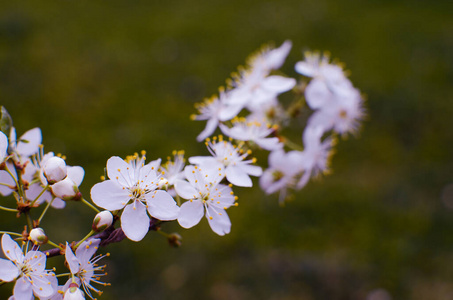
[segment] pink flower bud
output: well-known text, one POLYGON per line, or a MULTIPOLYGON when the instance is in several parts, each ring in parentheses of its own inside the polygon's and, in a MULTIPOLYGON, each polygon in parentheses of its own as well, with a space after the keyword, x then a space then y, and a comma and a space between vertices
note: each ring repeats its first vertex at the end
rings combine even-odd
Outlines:
POLYGON ((96 215, 93 221, 92 228, 94 231, 99 232, 104 230, 112 225, 113 221, 113 216, 110 211, 105 210, 101 212, 96 215))
POLYGON ((65 178, 65 179, 57 182, 51 186, 52 193, 57 197, 62 199, 63 200, 67 201, 72 200, 80 200, 82 196, 79 190, 77 185, 73 180, 68 177, 65 178))
POLYGON ((49 184, 53 184, 62 180, 67 176, 67 169, 65 161, 62 158, 54 156, 54 157, 49 158, 45 164, 43 169, 44 175, 46 178, 49 184))
POLYGON ((47 243, 48 239, 43 229, 41 228, 35 228, 31 230, 29 234, 29 240, 30 240, 36 245, 42 245, 47 243))

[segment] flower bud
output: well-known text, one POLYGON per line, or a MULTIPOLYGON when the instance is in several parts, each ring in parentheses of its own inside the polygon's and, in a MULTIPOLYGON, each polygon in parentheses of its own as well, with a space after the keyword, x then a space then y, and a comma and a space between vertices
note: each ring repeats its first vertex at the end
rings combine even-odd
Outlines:
POLYGON ((70 284, 69 287, 64 294, 64 296, 63 300, 85 300, 84 294, 83 293, 79 288, 79 286, 75 283, 74 282, 70 284))
POLYGON ((67 176, 67 169, 65 161, 61 158, 56 156, 49 158, 45 164, 43 169, 44 175, 46 178, 49 184, 53 184, 62 180, 67 176))
POLYGON ((57 182, 51 186, 52 193, 57 197, 60 198, 65 201, 74 200, 76 201, 81 199, 82 195, 79 191, 78 187, 74 181, 68 177, 65 178, 65 179, 57 182))
POLYGON ((41 228, 35 228, 31 230, 29 234, 29 240, 30 240, 36 245, 42 245, 47 243, 48 239, 43 229, 41 228))
POLYGON ((182 237, 177 233, 173 233, 168 235, 168 241, 171 246, 176 248, 181 246, 182 244, 182 237))
POLYGON ((93 220, 92 229, 97 232, 100 232, 111 226, 113 222, 113 216, 110 211, 105 210, 97 214, 93 220))

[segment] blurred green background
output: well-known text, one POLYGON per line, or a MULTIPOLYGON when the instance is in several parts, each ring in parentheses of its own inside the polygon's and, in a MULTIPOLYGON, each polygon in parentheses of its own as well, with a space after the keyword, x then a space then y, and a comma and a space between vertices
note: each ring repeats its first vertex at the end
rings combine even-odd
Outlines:
MULTIPOLYGON (((288 75, 297 77, 292 66, 302 58, 302 50, 327 50, 346 65, 353 83, 367 95, 368 118, 359 137, 340 142, 332 165, 334 173, 320 181, 311 182, 284 207, 279 207, 276 196, 267 196, 258 189, 235 189, 241 206, 228 210, 233 225, 231 233, 223 238, 215 235, 204 220, 191 230, 181 229, 177 223, 164 226, 166 232, 178 231, 183 237, 183 246, 178 249, 170 248, 162 236, 151 232, 141 243, 125 241, 102 250, 113 254, 106 260, 109 283, 100 299, 362 299, 378 300, 397 299, 453 299, 453 98, 453 6, 451 1, 320 1, 290 0, 268 1, 119 1, 61 1, 3 1, 0 10, 0 103, 9 110, 19 134, 33 127, 40 127, 43 131, 45 150, 64 153, 69 165, 82 165, 87 173, 80 190, 88 197, 91 186, 98 182, 107 159, 113 155, 125 156, 145 148, 148 159, 164 158, 175 149, 185 149, 188 156, 207 154, 203 144, 196 143, 195 137, 204 127, 204 122, 190 122, 189 115, 195 112, 193 104, 214 93, 249 55, 267 41, 279 45, 286 39, 293 40, 293 48, 282 70, 288 75)), ((89 231, 93 213, 79 203, 69 203, 64 211, 52 210, 42 225, 54 241, 78 240, 89 231)), ((1 217, 1 229, 21 230, 14 216, 1 217)), ((0 287, 0 298, 5 299, 10 295, 12 284, 0 287)))

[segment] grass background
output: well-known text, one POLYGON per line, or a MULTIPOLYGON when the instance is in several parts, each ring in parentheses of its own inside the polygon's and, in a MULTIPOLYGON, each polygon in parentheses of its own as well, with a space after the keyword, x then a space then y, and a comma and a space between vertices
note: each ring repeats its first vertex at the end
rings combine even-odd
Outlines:
MULTIPOLYGON (((195 102, 213 94, 250 53, 269 41, 279 45, 286 39, 293 40, 293 48, 282 70, 290 76, 297 76, 292 67, 302 58, 302 50, 329 50, 333 56, 346 63, 352 82, 366 94, 368 116, 359 139, 351 138, 340 143, 332 165, 334 173, 320 182, 311 182, 283 208, 279 208, 276 196, 266 196, 258 189, 236 189, 241 206, 228 210, 234 227, 227 237, 216 237, 204 220, 195 228, 187 231, 172 223, 164 227, 168 232, 177 231, 185 238, 180 249, 169 248, 161 235, 150 234, 140 243, 125 241, 106 248, 112 255, 106 262, 112 286, 104 288, 102 299, 361 299, 384 299, 389 295, 394 299, 451 299, 453 295, 453 161, 452 157, 453 5, 448 1, 308 1, 304 0, 254 1, 154 1, 87 1, 8 1, 0 6, 0 103, 9 110, 19 134, 33 127, 40 127, 43 131, 45 150, 65 153, 68 164, 84 166, 86 174, 81 190, 86 196, 102 174, 107 159, 113 155, 124 156, 145 148, 149 159, 164 158, 175 149, 185 149, 188 156, 206 153, 205 147, 194 140, 205 124, 188 120, 195 102)), ((92 212, 77 203, 69 203, 64 211, 51 210, 43 226, 55 241, 78 239, 89 230, 92 212)), ((1 228, 19 230, 22 221, 8 215, 0 219, 1 228)), ((12 284, 0 287, 0 297, 6 299, 11 292, 12 284)))

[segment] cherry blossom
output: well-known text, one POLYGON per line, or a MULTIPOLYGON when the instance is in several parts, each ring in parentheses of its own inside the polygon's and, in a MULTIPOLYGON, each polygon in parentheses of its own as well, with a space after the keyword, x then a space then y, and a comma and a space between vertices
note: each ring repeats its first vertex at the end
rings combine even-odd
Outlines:
POLYGON ((46 260, 46 255, 39 251, 30 251, 23 255, 21 248, 8 234, 3 234, 1 242, 3 251, 5 255, 9 260, 4 259, 0 259, 0 280, 8 282, 16 280, 13 292, 14 299, 25 299, 23 300, 33 299, 33 295, 42 298, 49 297, 55 293, 55 289, 57 285, 57 281, 54 274, 45 270, 46 260))
POLYGON ((171 195, 162 190, 158 190, 159 185, 162 175, 156 172, 158 163, 154 162, 144 165, 145 157, 140 157, 136 155, 127 162, 116 156, 110 158, 107 162, 107 172, 109 179, 94 185, 91 190, 91 197, 94 203, 99 206, 110 211, 124 209, 121 216, 121 226, 126 236, 133 241, 138 241, 142 240, 148 231, 150 218, 147 213, 154 218, 167 221, 176 219, 178 215, 179 209, 171 195))
POLYGON ((175 189, 178 195, 185 199, 190 200, 182 204, 178 217, 178 221, 181 226, 185 228, 191 228, 200 222, 201 218, 205 215, 212 230, 219 235, 224 235, 230 232, 231 226, 231 222, 225 210, 234 205, 236 198, 233 194, 231 187, 219 183, 224 176, 222 167, 220 170, 203 170, 199 167, 190 165, 185 167, 184 172, 188 181, 177 180, 175 184, 175 189))

